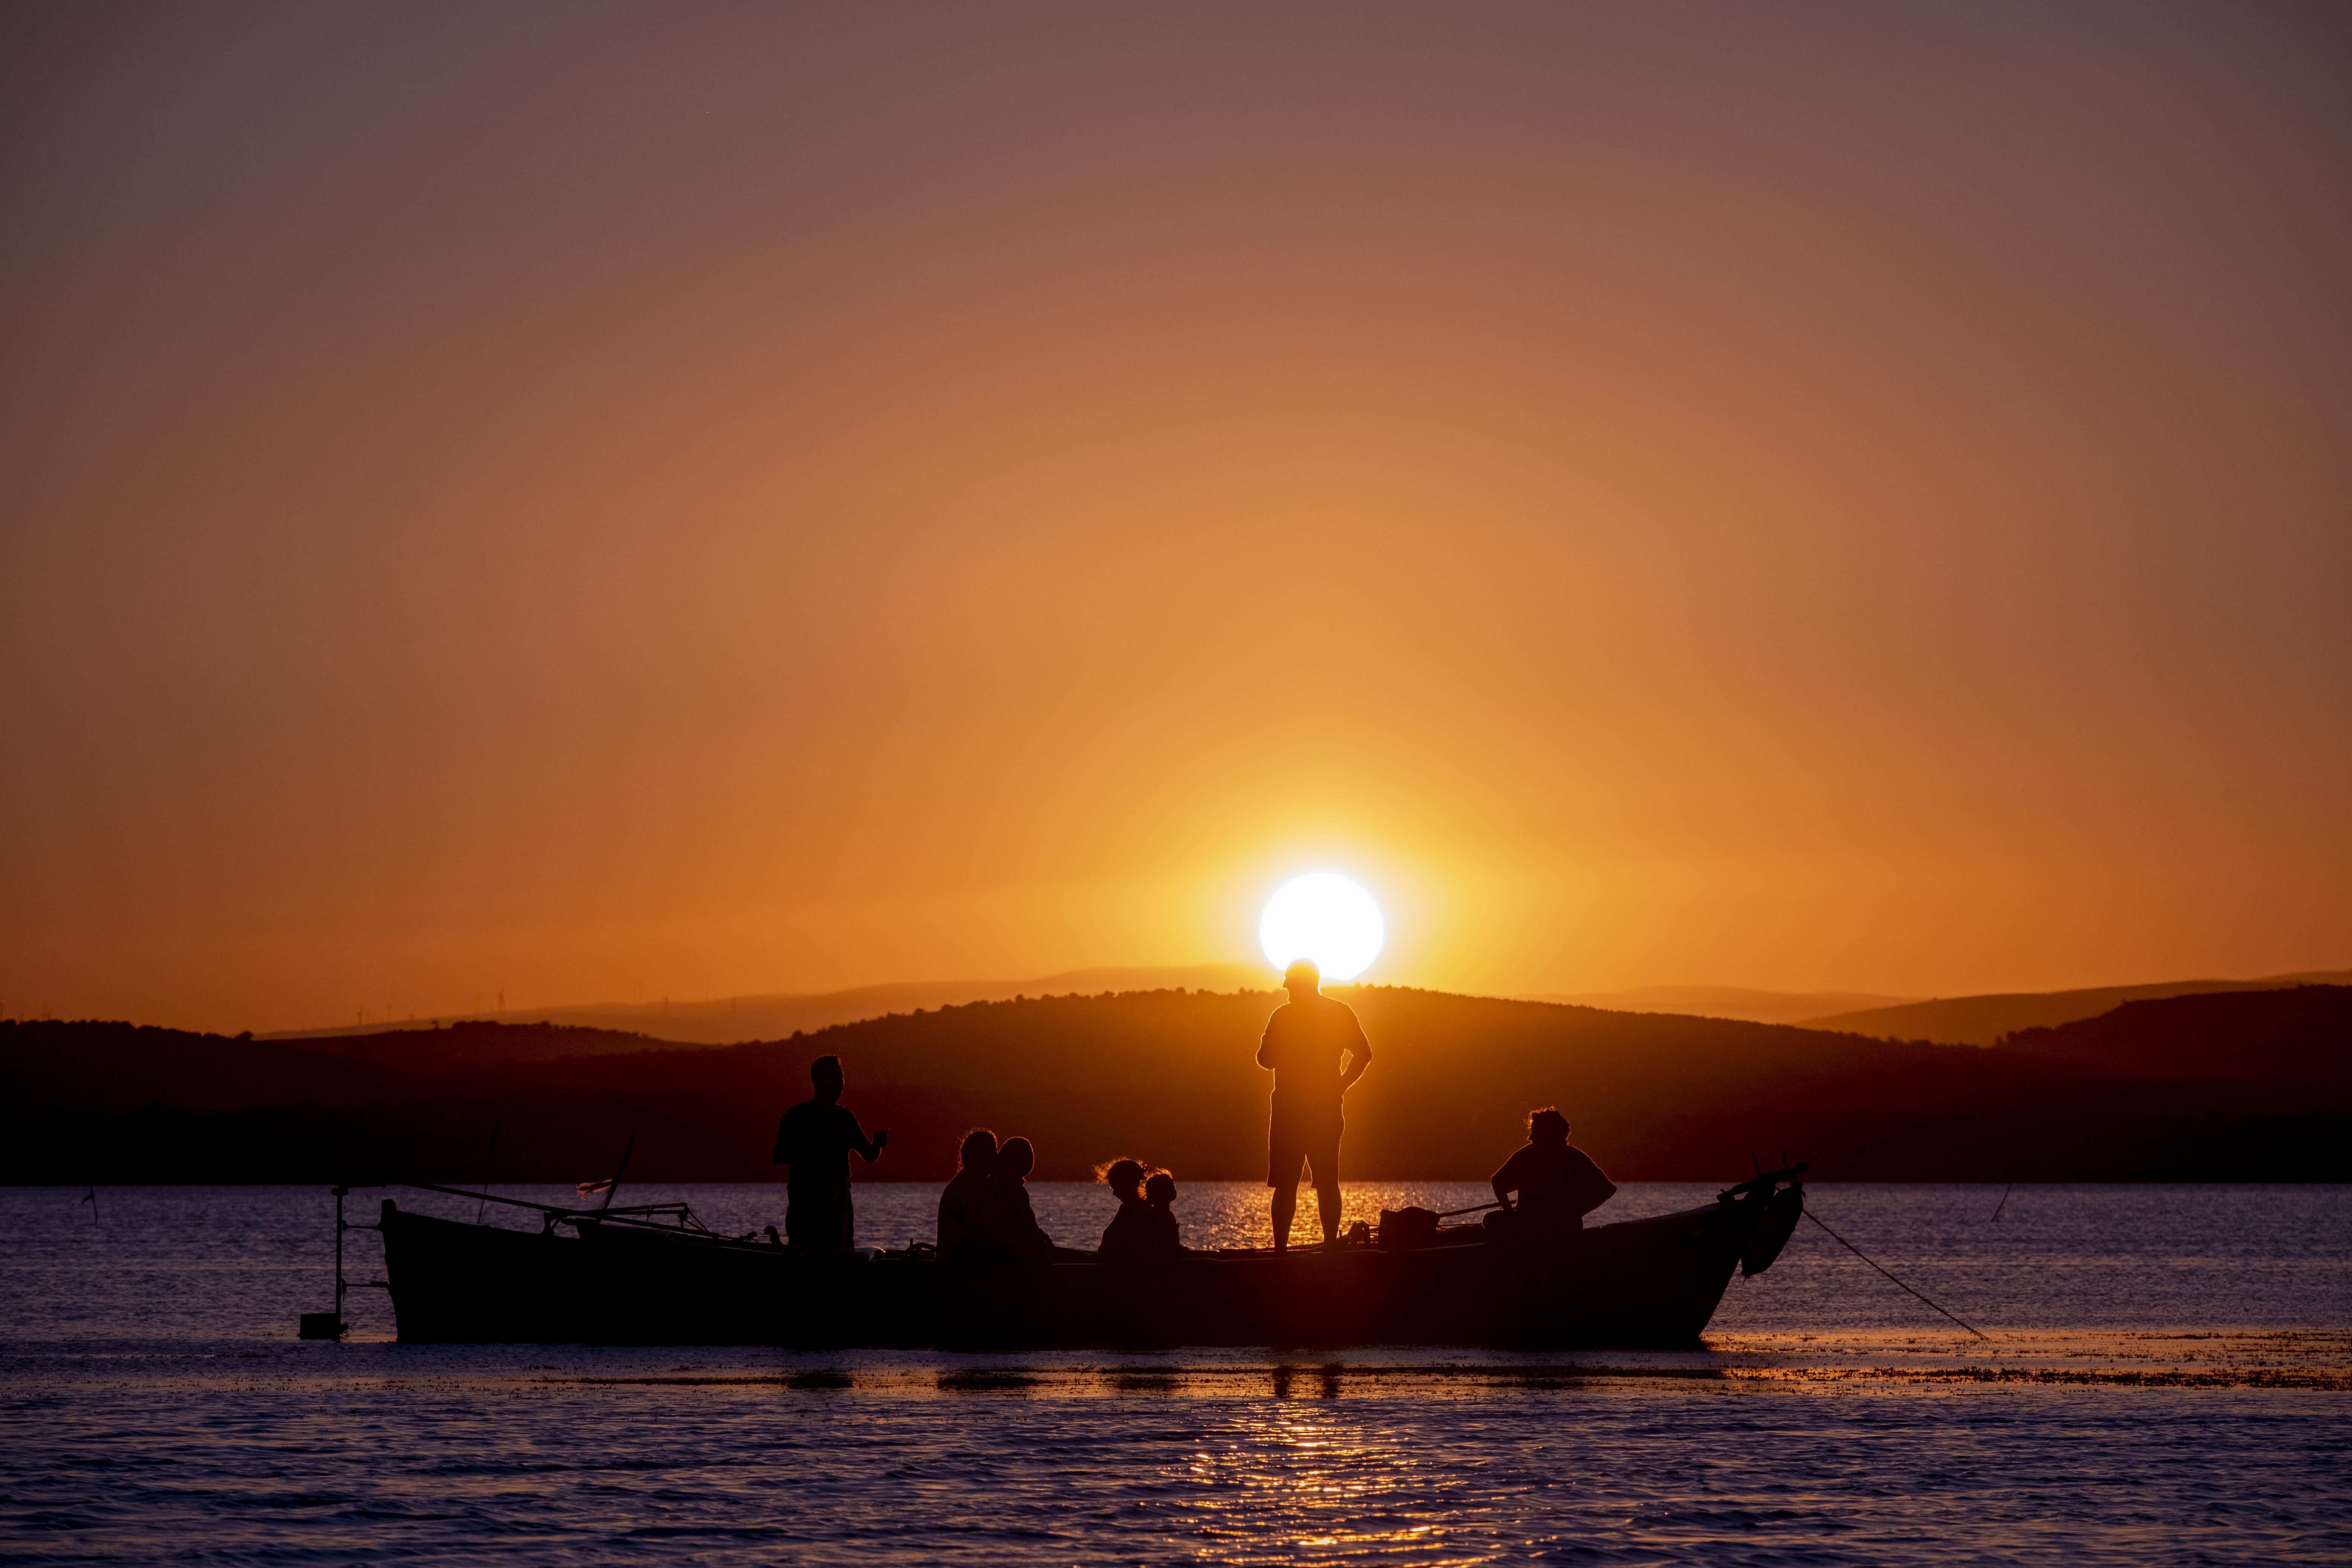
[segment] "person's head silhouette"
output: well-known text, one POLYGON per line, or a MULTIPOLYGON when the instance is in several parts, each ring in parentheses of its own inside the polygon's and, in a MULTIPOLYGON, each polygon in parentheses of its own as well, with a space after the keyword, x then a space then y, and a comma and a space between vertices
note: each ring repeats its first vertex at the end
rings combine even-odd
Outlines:
POLYGON ((838 1057, 827 1055, 814 1059, 810 1068, 810 1075, 816 1100, 830 1103, 839 1100, 844 1088, 844 1074, 838 1057))
POLYGON ((1123 1203, 1139 1201, 1138 1191, 1145 1181, 1149 1170, 1141 1162, 1129 1158, 1121 1158, 1097 1168, 1097 1179, 1103 1181, 1123 1203))
POLYGON ((1544 1107, 1530 1112, 1528 1119, 1528 1139, 1532 1143, 1566 1143, 1570 1134, 1570 1125, 1567 1118, 1557 1108, 1544 1107))
POLYGON ((1177 1187, 1172 1176, 1167 1172, 1158 1172, 1150 1176, 1145 1187, 1145 1197, 1147 1202, 1156 1207, 1168 1208, 1176 1196, 1177 1187))
POLYGON ((1302 1002, 1319 994, 1319 969, 1310 960, 1301 959, 1292 963, 1286 971, 1284 984, 1295 1002, 1302 1002))
POLYGON ((999 1152, 996 1138, 992 1130, 975 1128, 963 1136, 960 1151, 960 1165, 965 1170, 987 1173, 995 1167, 999 1152))
POLYGON ((998 1173, 1017 1180, 1025 1178, 1034 1165, 1034 1151, 1030 1140, 1017 1136, 1006 1140, 997 1151, 996 1168, 998 1173))

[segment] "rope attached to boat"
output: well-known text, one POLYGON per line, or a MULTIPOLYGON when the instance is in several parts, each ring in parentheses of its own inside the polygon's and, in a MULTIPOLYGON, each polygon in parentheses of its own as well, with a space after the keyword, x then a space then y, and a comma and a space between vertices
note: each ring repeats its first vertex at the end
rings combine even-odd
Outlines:
POLYGON ((1808 1208, 1804 1212, 1805 1215, 1846 1248, 1892 1282, 1950 1321, 1979 1338, 1989 1340, 1990 1336, 1958 1317, 1892 1274, 1830 1227, 1808 1208))

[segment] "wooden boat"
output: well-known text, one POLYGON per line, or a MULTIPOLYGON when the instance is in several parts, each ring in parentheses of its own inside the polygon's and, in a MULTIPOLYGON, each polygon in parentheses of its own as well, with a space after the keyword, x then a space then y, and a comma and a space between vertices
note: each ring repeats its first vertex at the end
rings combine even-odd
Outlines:
POLYGON ((951 1267, 919 1248, 812 1255, 710 1234, 681 1205, 622 1210, 569 1210, 542 1205, 539 1232, 433 1218, 383 1202, 380 1221, 399 1339, 414 1342, 562 1342, 948 1348, 1413 1344, 1689 1346, 1703 1333, 1736 1268, 1751 1276, 1771 1266, 1803 1212, 1802 1163, 1725 1190, 1713 1205, 1664 1216, 1510 1239, 1476 1226, 1391 1227, 1387 1237, 1332 1247, 1197 1252, 1148 1266, 1072 1261, 990 1270, 951 1267))

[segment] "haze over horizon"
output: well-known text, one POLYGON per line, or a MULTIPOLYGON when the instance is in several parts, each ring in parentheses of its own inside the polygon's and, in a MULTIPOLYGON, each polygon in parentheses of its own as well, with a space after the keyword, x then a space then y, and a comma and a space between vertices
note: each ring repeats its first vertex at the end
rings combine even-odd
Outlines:
POLYGON ((2352 14, 2330 5, 1399 9, 782 8, 206 4, 2 10, 0 308, 0 1010, 237 1030, 634 998, 824 993, 934 976, 1245 962, 1260 903, 1286 875, 1328 867, 1374 891, 1390 942, 1363 980, 1512 996, 1696 985, 1924 998, 2352 966, 2352 14))

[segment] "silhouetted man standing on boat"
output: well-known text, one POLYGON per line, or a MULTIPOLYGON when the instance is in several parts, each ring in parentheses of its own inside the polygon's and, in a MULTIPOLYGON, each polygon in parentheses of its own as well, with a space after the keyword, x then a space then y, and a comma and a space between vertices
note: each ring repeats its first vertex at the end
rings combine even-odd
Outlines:
POLYGON ((1296 1210, 1302 1163, 1311 1167, 1326 1244, 1336 1242, 1341 1215, 1339 1161, 1344 1093, 1360 1079, 1372 1058, 1368 1041, 1352 1010, 1320 994, 1318 967, 1304 960, 1290 964, 1284 980, 1292 999, 1269 1019, 1256 1060, 1276 1073, 1270 1120, 1268 1186, 1274 1189, 1272 1218, 1276 1251, 1286 1249, 1296 1210))
POLYGON ((824 1055, 809 1068, 814 1096, 787 1110, 780 1119, 772 1163, 789 1165, 786 1235, 792 1247, 832 1251, 854 1246, 854 1216, 847 1155, 854 1151, 868 1164, 877 1161, 889 1136, 886 1129, 867 1140, 855 1115, 838 1103, 845 1083, 839 1058, 824 1055))

